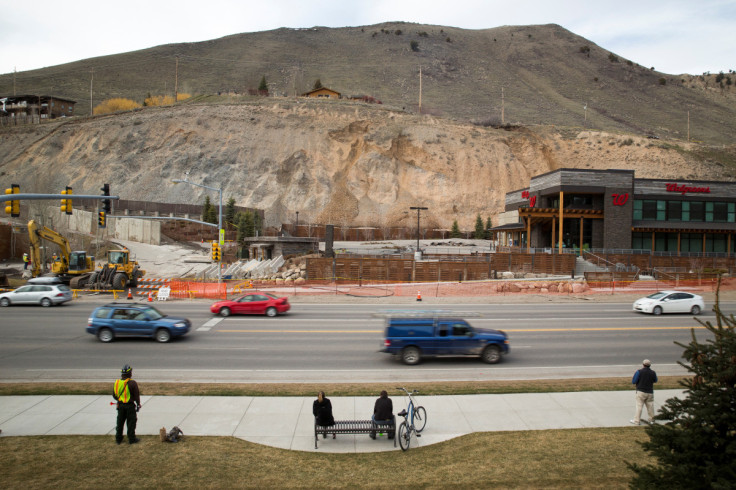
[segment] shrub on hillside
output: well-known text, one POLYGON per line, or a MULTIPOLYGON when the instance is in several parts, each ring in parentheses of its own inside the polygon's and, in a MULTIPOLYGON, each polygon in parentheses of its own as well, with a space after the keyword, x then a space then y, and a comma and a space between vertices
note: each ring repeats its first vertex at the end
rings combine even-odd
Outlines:
POLYGON ((608 57, 610 62, 614 63, 619 61, 618 57, 613 54, 614 53, 609 53, 609 55, 608 57))
POLYGON ((416 40, 412 40, 410 43, 411 50, 415 52, 419 50, 418 47, 418 43, 416 40))
POLYGON ((167 95, 165 96, 150 96, 144 99, 144 106, 157 106, 170 105, 174 104, 174 97, 167 95))
POLYGON ((102 102, 93 109, 93 114, 98 115, 130 110, 138 108, 142 106, 133 100, 122 98, 112 98, 114 99, 109 99, 102 102))
POLYGON ((178 93, 176 98, 177 102, 180 101, 185 100, 189 98, 191 98, 191 94, 187 93, 178 93))

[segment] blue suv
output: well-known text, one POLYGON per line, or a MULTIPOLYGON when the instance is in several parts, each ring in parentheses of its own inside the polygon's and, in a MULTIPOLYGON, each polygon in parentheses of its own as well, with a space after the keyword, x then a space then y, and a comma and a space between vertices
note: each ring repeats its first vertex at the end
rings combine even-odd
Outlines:
POLYGON ((146 304, 126 303, 109 303, 94 310, 88 320, 86 331, 91 334, 96 335, 101 342, 112 342, 116 337, 127 336, 153 337, 159 342, 168 342, 171 338, 185 335, 191 329, 191 322, 185 318, 169 316, 164 314, 152 306, 146 304))
POLYGON ((406 311, 401 313, 380 315, 387 318, 381 352, 398 355, 405 364, 411 365, 418 364, 423 357, 448 356, 478 356, 485 362, 491 364, 499 363, 502 356, 509 353, 509 342, 507 334, 501 330, 481 329, 474 328, 465 320, 452 315, 452 312, 436 314, 406 311))

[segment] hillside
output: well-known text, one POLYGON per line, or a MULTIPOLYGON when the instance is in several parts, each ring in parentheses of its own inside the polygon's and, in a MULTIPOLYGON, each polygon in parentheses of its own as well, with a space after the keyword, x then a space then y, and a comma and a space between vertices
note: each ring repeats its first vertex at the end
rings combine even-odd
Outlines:
POLYGON ((97 194, 102 184, 109 181, 113 193, 127 199, 190 203, 202 203, 205 189, 169 182, 183 177, 214 187, 223 186, 225 201, 232 196, 238 205, 265 209, 268 225, 293 222, 298 210, 300 223, 347 224, 382 227, 400 225, 412 226, 416 217, 408 209, 419 204, 430 209, 421 215, 423 227, 450 228, 455 219, 463 229, 473 229, 476 215, 494 216, 503 210, 504 193, 527 186, 531 176, 562 167, 605 169, 612 168, 636 169, 637 177, 706 180, 736 180, 736 147, 715 148, 691 143, 584 129, 537 126, 494 128, 355 102, 276 98, 254 100, 214 96, 192 103, 91 118, 75 118, 0 130, 0 181, 19 184, 24 192, 56 192, 70 184, 76 192, 97 194))
POLYGON ((255 87, 265 75, 272 95, 280 98, 308 91, 315 80, 346 95, 369 95, 382 101, 386 107, 411 114, 418 113, 421 67, 422 113, 464 122, 473 121, 530 125, 583 126, 595 130, 688 139, 715 145, 733 144, 736 127, 736 91, 731 84, 716 85, 714 76, 668 75, 622 58, 557 25, 509 26, 475 30, 407 23, 387 23, 364 27, 289 29, 240 34, 204 42, 163 45, 144 50, 95 58, 21 73, 0 75, 0 94, 45 94, 77 99, 76 114, 89 115, 91 95, 93 105, 112 97, 126 97, 142 102, 146 95, 174 94, 174 90, 195 95, 242 94, 255 87))

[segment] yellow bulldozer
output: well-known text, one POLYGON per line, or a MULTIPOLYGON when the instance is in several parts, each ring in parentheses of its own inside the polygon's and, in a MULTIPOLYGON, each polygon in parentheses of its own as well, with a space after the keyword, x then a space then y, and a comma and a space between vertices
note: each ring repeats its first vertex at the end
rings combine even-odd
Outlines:
POLYGON ((136 287, 139 279, 145 275, 145 271, 141 269, 137 261, 130 261, 130 252, 126 249, 112 250, 107 252, 107 263, 95 271, 94 257, 89 256, 83 251, 72 251, 68 241, 65 237, 57 232, 46 227, 39 227, 32 219, 28 224, 32 269, 32 277, 36 277, 42 274, 41 239, 49 241, 58 245, 60 250, 60 256, 51 263, 51 274, 58 277, 72 288, 77 289, 122 290, 127 287, 136 287))

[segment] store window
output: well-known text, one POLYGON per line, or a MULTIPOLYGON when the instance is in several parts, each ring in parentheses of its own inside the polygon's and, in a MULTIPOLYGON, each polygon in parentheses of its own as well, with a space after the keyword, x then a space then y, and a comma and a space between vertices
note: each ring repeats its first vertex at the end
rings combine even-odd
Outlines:
POLYGON ((706 235, 706 252, 726 253, 727 249, 727 239, 726 235, 722 234, 716 234, 710 233, 706 235))
POLYGON ((632 249, 637 250, 651 250, 652 248, 651 237, 651 233, 639 232, 633 232, 632 235, 632 249))
POLYGON ((705 221, 705 206, 703 202, 692 201, 694 202, 689 202, 689 221, 697 222, 701 222, 705 221))
POLYGON ((668 221, 682 221, 682 201, 667 201, 667 215, 668 221))

